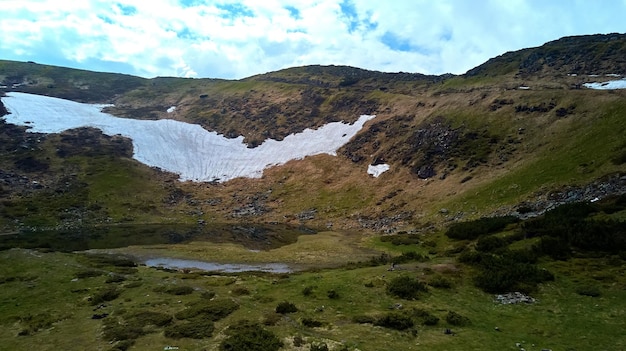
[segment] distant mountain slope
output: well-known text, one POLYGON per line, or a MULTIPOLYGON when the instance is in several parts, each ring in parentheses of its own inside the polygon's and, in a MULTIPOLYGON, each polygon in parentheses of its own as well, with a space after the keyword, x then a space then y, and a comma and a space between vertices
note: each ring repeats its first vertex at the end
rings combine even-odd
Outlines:
POLYGON ((110 102, 117 96, 146 84, 147 80, 142 78, 127 75, 110 73, 103 73, 39 64, 32 62, 19 62, 0 60, 0 85, 4 86, 3 90, 28 92, 35 94, 46 95, 73 100, 79 102, 95 102, 99 103, 110 102))
POLYGON ((522 77, 527 77, 535 75, 565 75, 569 74, 586 75, 626 74, 626 34, 613 33, 605 35, 571 36, 552 41, 536 48, 530 48, 504 54, 489 60, 485 63, 470 70, 465 74, 468 76, 494 76, 514 73, 522 77))
POLYGON ((0 90, 29 92, 84 101, 116 104, 105 111, 120 117, 144 119, 174 119, 197 124, 230 138, 242 136, 250 149, 269 139, 282 140, 290 134, 340 121, 354 123, 362 114, 375 115, 351 141, 338 150, 339 157, 317 155, 266 170, 262 179, 236 179, 219 185, 176 181, 173 175, 131 161, 130 143, 123 138, 106 136, 95 130, 72 130, 58 134, 42 135, 24 132, 25 128, 0 123, 0 228, 72 225, 79 223, 236 221, 283 222, 333 228, 365 228, 378 231, 419 230, 459 219, 514 212, 521 207, 540 210, 568 197, 554 194, 573 193, 600 196, 623 190, 618 180, 626 173, 626 90, 589 90, 583 83, 616 79, 626 74, 626 34, 610 34, 562 38, 538 47, 503 54, 460 76, 429 76, 405 73, 384 73, 340 66, 297 67, 238 80, 165 78, 145 79, 121 75, 88 72, 29 63, 0 61, 0 90), (366 173, 370 165, 384 165, 390 169, 376 178, 366 173))

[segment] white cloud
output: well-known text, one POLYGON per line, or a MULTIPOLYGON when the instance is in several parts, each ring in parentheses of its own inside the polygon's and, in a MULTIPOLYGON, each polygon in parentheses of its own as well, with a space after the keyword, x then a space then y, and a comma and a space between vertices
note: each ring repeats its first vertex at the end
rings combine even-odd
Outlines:
POLYGON ((431 74, 463 73, 490 58, 508 51, 539 45, 562 36, 626 31, 622 15, 626 10, 626 3, 622 0, 588 1, 554 0, 476 0, 414 0, 381 2, 377 0, 327 0, 311 1, 281 0, 253 1, 152 0, 84 1, 5 0, 1 3, 4 15, 0 19, 0 30, 3 34, 0 50, 4 59, 25 60, 99 70, 110 70, 150 77, 159 75, 240 78, 296 65, 317 64, 350 65, 373 70, 415 72, 431 74))

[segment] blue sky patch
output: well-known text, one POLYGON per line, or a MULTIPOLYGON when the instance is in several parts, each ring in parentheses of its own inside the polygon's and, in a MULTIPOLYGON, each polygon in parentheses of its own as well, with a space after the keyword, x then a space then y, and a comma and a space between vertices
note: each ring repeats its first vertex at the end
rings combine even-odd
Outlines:
POLYGON ((194 40, 199 38, 200 37, 193 32, 189 30, 190 29, 186 27, 179 31, 176 31, 176 34, 178 38, 185 39, 194 40))
POLYGON ((179 4, 183 6, 183 8, 187 8, 196 6, 202 4, 202 2, 198 0, 179 0, 179 4))
POLYGON ((131 16, 137 14, 137 9, 133 6, 120 4, 118 3, 115 5, 120 9, 121 13, 125 16, 131 16))
POLYGON ((395 51, 408 52, 421 52, 426 50, 418 48, 420 47, 415 47, 411 44, 409 40, 400 37, 392 32, 387 31, 381 38, 381 42, 391 49, 395 51))
POLYGON ((351 0, 344 0, 339 4, 341 12, 343 16, 347 21, 349 32, 351 33, 357 29, 359 24, 359 20, 355 5, 351 0))
POLYGON ((224 15, 223 18, 234 19, 240 17, 254 17, 254 12, 249 8, 244 5, 236 3, 238 4, 218 4, 214 5, 220 10, 224 11, 224 15))
POLYGON ((289 11, 291 17, 297 19, 301 18, 300 13, 300 11, 296 8, 292 6, 285 6, 284 8, 289 11))
POLYGON ((110 17, 103 15, 98 15, 97 17, 103 21, 108 24, 114 24, 114 22, 110 17))

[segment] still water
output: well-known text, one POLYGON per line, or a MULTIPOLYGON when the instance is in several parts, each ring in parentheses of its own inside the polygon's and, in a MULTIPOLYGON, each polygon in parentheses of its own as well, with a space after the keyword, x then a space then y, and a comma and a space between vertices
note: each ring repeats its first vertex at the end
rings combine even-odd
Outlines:
POLYGON ((161 257, 162 258, 152 258, 144 261, 145 264, 150 267, 159 267, 171 269, 197 269, 205 271, 215 272, 234 273, 252 271, 256 271, 276 273, 288 273, 293 271, 288 265, 280 263, 254 264, 227 264, 199 261, 195 260, 177 259, 161 257))

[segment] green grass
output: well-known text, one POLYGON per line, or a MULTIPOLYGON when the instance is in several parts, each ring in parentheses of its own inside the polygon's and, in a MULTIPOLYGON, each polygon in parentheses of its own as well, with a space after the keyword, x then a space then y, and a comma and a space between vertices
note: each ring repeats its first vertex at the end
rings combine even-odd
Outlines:
POLYGON ((109 264, 100 260, 86 260, 75 254, 48 253, 25 250, 0 251, 0 340, 6 349, 94 349, 111 347, 107 338, 99 332, 108 321, 131 323, 143 320, 154 320, 151 327, 141 326, 141 335, 134 339, 133 350, 149 350, 174 344, 184 349, 215 348, 223 338, 223 329, 243 319, 259 323, 266 322, 280 302, 287 301, 297 306, 297 311, 273 320, 266 328, 288 344, 299 334, 306 343, 325 342, 336 350, 342 345, 363 350, 399 349, 408 350, 462 350, 512 349, 518 341, 527 349, 595 349, 618 350, 626 346, 620 336, 625 326, 626 282, 623 275, 624 261, 609 262, 605 259, 574 259, 565 262, 547 261, 540 265, 556 272, 557 280, 541 286, 534 305, 500 305, 493 302, 494 297, 475 288, 470 279, 471 268, 460 265, 456 271, 433 273, 438 264, 449 260, 441 257, 425 263, 404 263, 391 273, 385 266, 350 269, 340 268, 282 275, 260 274, 234 274, 227 284, 223 284, 224 275, 184 274, 142 267, 125 274, 127 280, 117 283, 106 283, 107 275, 85 276, 76 280, 77 273, 90 269, 114 269, 116 260, 109 264), (203 298, 205 292, 219 301, 225 299, 240 306, 214 324, 213 336, 200 339, 179 338, 173 339, 163 336, 166 328, 184 333, 193 331, 184 329, 187 322, 176 317, 191 308, 201 308, 209 301, 203 298), (397 313, 409 313, 414 307, 440 319, 434 326, 417 325, 417 334, 353 322, 359 316, 383 317, 398 303, 403 306, 397 313), (406 300, 388 295, 385 286, 395 278, 409 274, 423 281, 442 276, 453 284, 451 288, 430 288, 415 300, 406 300), (107 289, 116 289, 120 296, 97 305, 105 305, 94 310, 93 298, 107 289), (591 282, 598 284, 601 294, 598 298, 582 295, 576 291, 591 282), (450 311, 470 319, 464 326, 452 325, 445 321, 450 311), (164 292, 178 286, 189 286, 195 288, 191 294, 177 295, 164 292), (109 313, 103 320, 91 319, 92 314, 109 313), (445 328, 451 328, 455 335, 443 334, 445 328), (331 290, 337 294, 335 298, 328 297, 331 290), (311 327, 311 320, 322 327, 311 327), (247 294, 235 293, 247 289, 247 294))
POLYGON ((612 160, 620 151, 626 132, 626 126, 621 122, 626 112, 626 105, 623 101, 617 100, 593 112, 601 117, 592 119, 582 116, 570 120, 553 122, 564 124, 559 126, 558 133, 551 132, 553 126, 548 126, 545 130, 544 143, 537 152, 521 162, 519 167, 512 169, 503 176, 468 192, 460 198, 456 198, 445 205, 456 210, 471 209, 487 209, 502 205, 519 203, 538 189, 568 185, 583 184, 598 178, 603 175, 622 170, 623 166, 614 164, 612 160))

